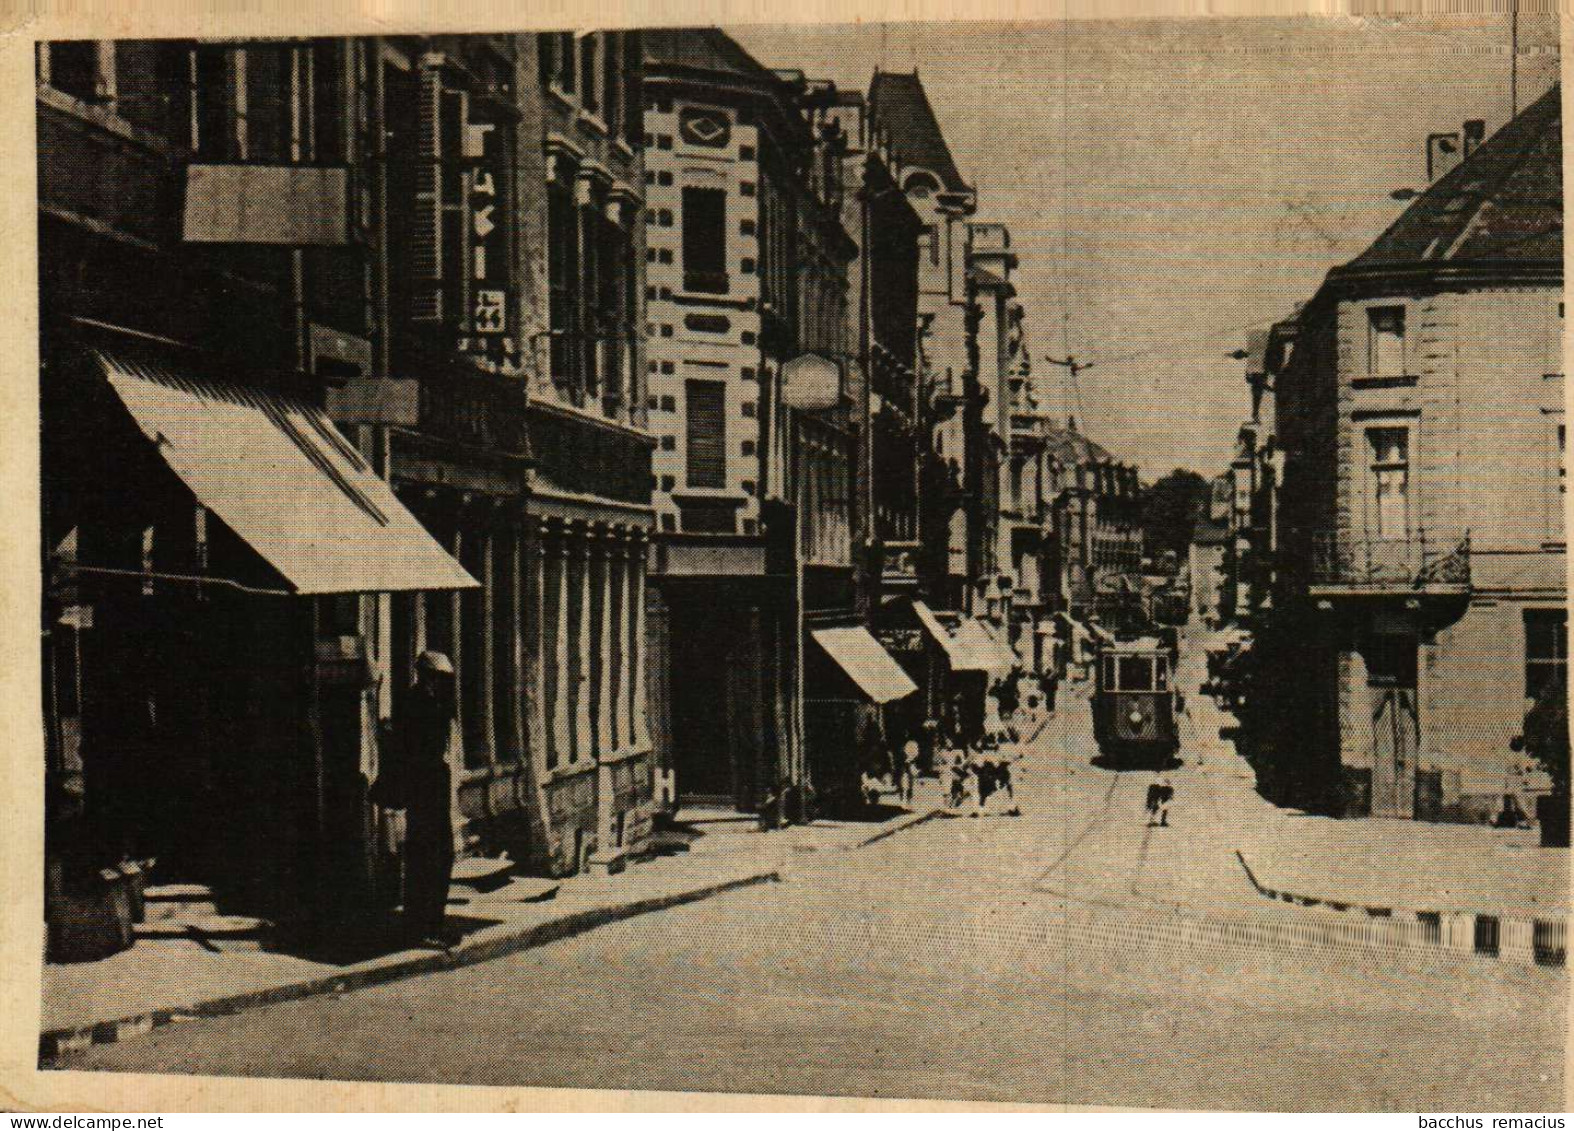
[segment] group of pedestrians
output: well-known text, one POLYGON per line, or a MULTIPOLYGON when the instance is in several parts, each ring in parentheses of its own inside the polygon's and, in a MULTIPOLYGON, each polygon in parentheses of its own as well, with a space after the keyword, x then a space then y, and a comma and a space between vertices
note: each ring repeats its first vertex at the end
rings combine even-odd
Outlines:
POLYGON ((992 798, 1003 795, 1006 804, 1005 815, 1018 816, 1022 812, 1015 801, 1013 767, 1022 757, 1017 749, 1015 733, 1010 731, 997 736, 987 736, 976 746, 966 745, 943 754, 941 769, 942 786, 949 809, 968 812, 968 816, 977 817, 989 810, 992 798))

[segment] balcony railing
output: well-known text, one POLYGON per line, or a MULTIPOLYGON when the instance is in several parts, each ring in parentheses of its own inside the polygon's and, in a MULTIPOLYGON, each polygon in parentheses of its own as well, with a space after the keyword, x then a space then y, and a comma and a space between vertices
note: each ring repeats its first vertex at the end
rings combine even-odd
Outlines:
POLYGON ((1468 590, 1471 582, 1470 533, 1446 535, 1422 530, 1401 538, 1361 538, 1325 532, 1314 535, 1310 582, 1314 588, 1358 590, 1372 592, 1448 592, 1468 590))

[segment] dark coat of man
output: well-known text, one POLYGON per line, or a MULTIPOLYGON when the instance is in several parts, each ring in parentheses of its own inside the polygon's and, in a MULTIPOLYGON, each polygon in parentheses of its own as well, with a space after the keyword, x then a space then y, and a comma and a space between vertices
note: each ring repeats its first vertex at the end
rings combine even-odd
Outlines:
POLYGON ((406 808, 405 865, 405 918, 412 932, 425 937, 440 937, 443 933, 447 896, 454 856, 451 799, 452 779, 447 757, 455 711, 452 675, 424 656, 421 673, 404 706, 395 728, 403 761, 399 787, 406 808))

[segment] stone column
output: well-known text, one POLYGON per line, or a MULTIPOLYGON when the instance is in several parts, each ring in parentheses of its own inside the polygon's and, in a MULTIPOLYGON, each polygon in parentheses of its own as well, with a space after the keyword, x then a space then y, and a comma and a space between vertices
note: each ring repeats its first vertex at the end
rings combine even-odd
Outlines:
POLYGON ((555 766, 571 761, 573 756, 572 723, 569 707, 572 683, 569 647, 569 604, 570 560, 567 530, 559 528, 558 537, 551 551, 554 568, 553 602, 555 606, 554 685, 552 728, 550 738, 551 764, 555 766))
POLYGON ((525 698, 527 684, 524 678, 525 666, 525 649, 526 583, 524 575, 527 561, 523 530, 518 525, 510 525, 507 534, 508 556, 508 581, 510 592, 507 652, 510 658, 508 669, 509 685, 500 692, 507 696, 505 713, 509 728, 508 743, 512 752, 522 760, 529 748, 526 741, 525 698))
POLYGON ((631 551, 634 567, 631 571, 630 582, 633 599, 630 691, 632 708, 631 736, 634 744, 643 747, 650 746, 647 708, 648 704, 645 669, 647 649, 645 599, 646 572, 644 558, 647 542, 645 533, 637 532, 631 551))
POLYGON ((595 752, 590 705, 592 697, 590 652, 592 645, 592 609, 591 544, 595 534, 586 527, 571 549, 571 562, 577 563, 577 576, 574 580, 580 591, 580 605, 575 632, 575 649, 572 678, 575 691, 575 706, 573 724, 574 760, 591 755, 595 752))
MULTIPOLYGON (((495 588, 499 580, 495 562, 496 538, 492 530, 488 529, 479 535, 482 588, 479 615, 480 623, 471 628, 479 642, 479 670, 469 675, 478 681, 479 692, 477 709, 481 717, 476 722, 476 731, 486 763, 495 764, 497 760, 497 737, 495 733, 495 672, 494 668, 496 619, 495 588)), ((488 791, 488 809, 490 809, 490 791, 488 791)))
POLYGON ((522 625, 522 660, 519 689, 524 727, 524 751, 534 780, 539 781, 547 768, 548 721, 545 712, 545 691, 549 660, 546 651, 548 641, 552 639, 547 628, 546 564, 547 554, 545 522, 536 522, 531 525, 526 553, 527 571, 524 603, 519 606, 522 625))
POLYGON ((623 644, 620 655, 619 709, 624 743, 631 748, 641 744, 635 719, 637 702, 641 697, 641 690, 636 682, 635 659, 640 646, 636 610, 643 587, 640 565, 640 552, 642 545, 638 532, 630 530, 624 547, 623 566, 624 597, 622 606, 623 614, 621 627, 623 644))
POLYGON ((604 695, 605 711, 603 728, 608 738, 608 748, 613 751, 624 750, 628 743, 628 732, 623 718, 622 657, 626 640, 624 593, 624 569, 625 565, 624 532, 620 527, 611 531, 607 557, 606 589, 607 595, 607 622, 604 633, 608 646, 605 654, 604 695))
POLYGON ((598 758, 615 751, 615 727, 612 715, 612 665, 613 617, 612 578, 616 548, 611 530, 600 532, 592 550, 595 565, 593 581, 599 596, 599 617, 594 621, 596 651, 599 661, 592 670, 594 677, 596 734, 595 739, 598 758))

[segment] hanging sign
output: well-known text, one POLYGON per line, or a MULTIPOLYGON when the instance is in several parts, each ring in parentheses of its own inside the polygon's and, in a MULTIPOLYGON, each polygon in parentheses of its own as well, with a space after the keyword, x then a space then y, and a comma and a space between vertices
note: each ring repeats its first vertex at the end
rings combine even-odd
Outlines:
POLYGON ((458 344, 460 350, 501 361, 518 359, 517 339, 510 315, 511 273, 508 252, 506 217, 509 211, 505 191, 503 131, 493 122, 471 120, 463 130, 462 156, 468 171, 466 211, 469 249, 467 268, 470 300, 458 344))

